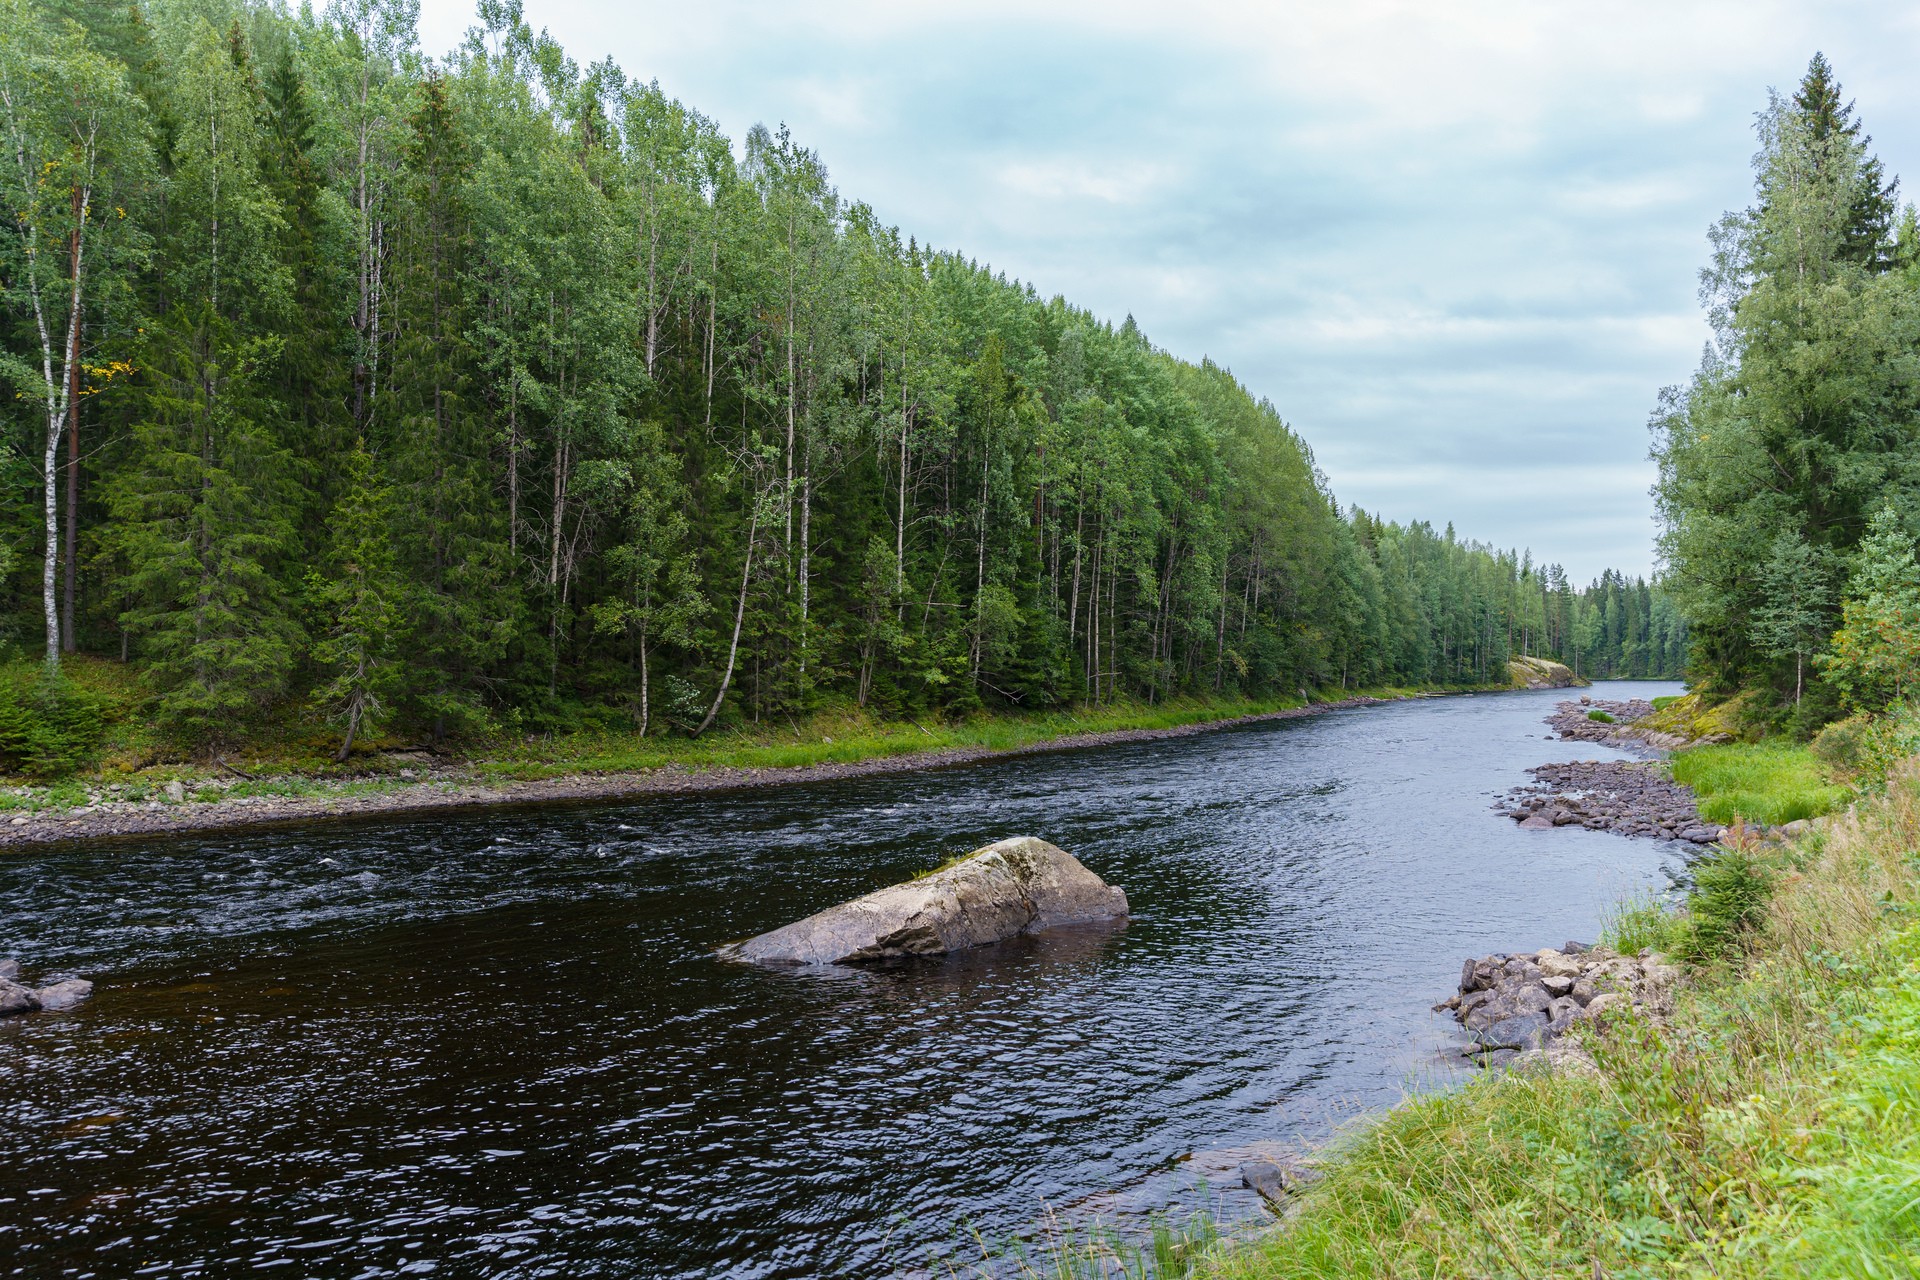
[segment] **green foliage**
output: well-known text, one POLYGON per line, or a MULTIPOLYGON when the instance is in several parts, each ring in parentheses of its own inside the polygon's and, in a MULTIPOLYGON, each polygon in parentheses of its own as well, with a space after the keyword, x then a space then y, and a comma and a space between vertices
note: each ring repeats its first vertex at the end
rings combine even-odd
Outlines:
POLYGON ((1725 826, 1741 821, 1772 826, 1826 814, 1844 805, 1852 793, 1847 788, 1831 784, 1822 760, 1809 748, 1774 742, 1701 746, 1673 755, 1670 766, 1675 780, 1695 791, 1703 818, 1725 826))
MULTIPOLYGON (((1792 100, 1775 97, 1760 118, 1754 205, 1717 225, 1703 288, 1717 337, 1690 386, 1665 390, 1654 416, 1662 553, 1670 569, 1667 582, 1691 631, 1697 683, 1714 691, 1765 686, 1781 701, 1802 699, 1807 665, 1839 623, 1836 579, 1849 561, 1897 558, 1888 517, 1868 517, 1879 510, 1909 508, 1920 485, 1913 425, 1920 420, 1920 389, 1906 369, 1920 321, 1920 277, 1901 265, 1912 249, 1894 240, 1892 187, 1824 58, 1816 57, 1792 100)), ((1911 601, 1883 593, 1871 607, 1857 562, 1842 642, 1825 661, 1856 707, 1897 697, 1898 655, 1910 655, 1911 601)))
POLYGON ((1875 514, 1868 534, 1858 548, 1840 628, 1833 633, 1830 651, 1820 657, 1821 664, 1852 707, 1878 712, 1903 698, 1920 664, 1920 566, 1916 565, 1914 542, 1901 525, 1898 515, 1889 507, 1875 514))
POLYGON ((294 540, 289 456, 272 435, 274 407, 263 395, 264 366, 277 357, 280 343, 269 338, 240 342, 226 323, 204 306, 197 313, 175 312, 154 336, 146 357, 150 417, 136 425, 131 460, 112 480, 108 501, 117 519, 112 543, 128 568, 125 589, 131 604, 119 621, 135 638, 161 692, 156 714, 189 738, 205 742, 228 735, 285 691, 302 637, 284 574, 294 540))
POLYGON ((1646 894, 1625 899, 1615 905, 1607 914, 1603 924, 1601 942, 1624 955, 1636 955, 1648 949, 1663 955, 1678 955, 1685 932, 1685 921, 1657 896, 1646 894))
POLYGON ((1859 774, 1868 763, 1873 737, 1872 718, 1864 713, 1857 713, 1845 719, 1828 724, 1813 738, 1809 746, 1814 755, 1833 772, 1841 776, 1850 777, 1859 774))
MULTIPOLYGON (((135 10, 88 5, 60 64, 113 99, 112 220, 100 219, 101 275, 83 299, 83 328, 112 376, 86 404, 100 446, 82 451, 77 639, 83 652, 123 654, 152 677, 156 731, 195 750, 263 735, 317 705, 352 739, 376 712, 380 732, 435 742, 496 732, 729 732, 800 719, 845 701, 912 718, 1205 699, 1265 702, 1313 689, 1504 684, 1510 656, 1556 658, 1591 676, 1677 674, 1686 630, 1661 589, 1613 572, 1579 588, 1560 569, 1420 521, 1400 525, 1339 505, 1283 416, 1215 364, 1174 359, 1128 322, 1113 325, 955 253, 930 251, 835 190, 822 159, 784 130, 751 129, 738 148, 699 113, 603 62, 583 70, 514 6, 488 6, 481 36, 433 64, 417 57, 412 5, 365 0, 326 10, 156 0, 135 10)), ((23 275, 21 256, 60 239, 61 191, 22 195, 46 225, 1 249, 0 284, 67 287, 53 257, 23 275)), ((50 459, 57 420, 5 420, 0 456, 50 459)), ((30 325, 0 330, 0 359, 17 380, 45 383, 30 325)), ((51 27, 10 25, 0 61, 15 71, 53 48, 51 27)), ((4 509, 0 546, 53 546, 24 506, 4 509)), ((40 626, 23 593, 5 598, 12 633, 40 626)), ((68 112, 72 93, 35 107, 68 112)))
POLYGON ((1605 711, 1596 708, 1587 711, 1587 718, 1591 721, 1603 723, 1615 723, 1615 717, 1605 711))
POLYGON ((400 653, 405 627, 401 612, 406 592, 398 574, 390 535, 395 523, 393 497, 372 456, 361 443, 349 456, 345 492, 331 522, 332 544, 326 557, 325 576, 316 575, 310 595, 322 622, 312 656, 326 678, 313 694, 316 702, 329 709, 344 729, 338 760, 349 757, 357 734, 374 725, 403 679, 400 653))
POLYGON ((1718 846, 1712 854, 1692 866, 1693 888, 1688 894, 1686 925, 1677 938, 1677 956, 1697 964, 1734 956, 1761 925, 1772 891, 1772 875, 1753 851, 1740 846, 1718 846))
POLYGON ((0 672, 0 770, 37 777, 60 776, 93 763, 116 710, 111 701, 63 676, 49 675, 41 665, 16 664, 0 672))

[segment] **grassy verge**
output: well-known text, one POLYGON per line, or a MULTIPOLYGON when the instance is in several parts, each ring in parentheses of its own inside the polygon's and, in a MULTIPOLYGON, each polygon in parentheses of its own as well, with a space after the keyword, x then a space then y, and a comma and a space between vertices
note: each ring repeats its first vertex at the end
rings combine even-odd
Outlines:
MULTIPOLYGON (((1649 902, 1628 904, 1609 926, 1610 942, 1691 952, 1690 979, 1663 1025, 1628 1016, 1584 1035, 1580 1060, 1481 1079, 1456 1092, 1417 1099, 1335 1145, 1320 1180, 1301 1193, 1286 1224, 1251 1242, 1216 1244, 1129 1274, 1267 1280, 1326 1280, 1330 1277, 1647 1278, 1897 1277, 1920 1274, 1920 853, 1920 776, 1910 764, 1852 815, 1828 821, 1794 844, 1754 844, 1718 853, 1680 916, 1649 902)), ((1033 1274, 1096 1275, 1077 1252, 1033 1274)))
MULTIPOLYGON (((1155 704, 1129 701, 1032 713, 983 714, 956 720, 887 720, 854 706, 830 706, 807 716, 716 731, 699 739, 604 730, 521 736, 502 734, 465 743, 461 752, 429 757, 404 742, 375 740, 344 764, 331 759, 332 742, 324 730, 289 722, 254 734, 215 760, 192 760, 158 742, 141 718, 138 683, 115 663, 74 662, 75 680, 109 711, 88 767, 55 779, 21 776, 0 780, 0 811, 62 811, 117 801, 168 801, 170 784, 180 782, 185 801, 372 794, 437 783, 499 783, 659 770, 774 769, 851 763, 923 752, 1018 750, 1077 735, 1176 728, 1300 708, 1303 699, 1178 698, 1155 704)), ((1392 697, 1434 690, 1384 688, 1362 691, 1366 696, 1392 697)), ((1359 693, 1333 690, 1314 695, 1313 702, 1336 701, 1359 693)))
POLYGON ((1847 804, 1852 791, 1831 781, 1826 766, 1809 748, 1777 742, 1706 745, 1675 754, 1671 762, 1673 778, 1695 790, 1703 818, 1725 826, 1738 820, 1771 826, 1827 814, 1847 804))
MULTIPOLYGON (((853 708, 824 710, 802 720, 742 728, 696 740, 663 737, 640 739, 628 733, 582 734, 499 745, 482 767, 496 776, 530 779, 573 773, 617 773, 666 767, 759 769, 853 762, 926 751, 965 750, 1010 751, 1076 735, 1137 730, 1162 730, 1302 707, 1301 698, 1256 699, 1178 698, 1156 704, 1129 702, 1034 713, 982 715, 951 722, 888 722, 853 708)), ((1367 696, 1388 697, 1415 692, 1401 689, 1366 690, 1367 696)), ((1329 701, 1354 694, 1331 693, 1314 701, 1329 701)))

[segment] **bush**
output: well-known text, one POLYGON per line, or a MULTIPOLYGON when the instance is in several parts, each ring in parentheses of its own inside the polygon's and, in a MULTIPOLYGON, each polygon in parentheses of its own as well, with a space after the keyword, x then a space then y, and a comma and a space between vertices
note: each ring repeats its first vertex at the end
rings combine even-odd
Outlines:
POLYGON ((1870 717, 1863 713, 1829 724, 1815 735, 1810 745, 1813 754, 1829 767, 1844 775, 1856 775, 1867 763, 1872 744, 1873 730, 1870 717))
POLYGON ((1615 723, 1614 716, 1600 709, 1592 709, 1587 712, 1587 718, 1591 721, 1606 723, 1615 723))
POLYGON ((1698 963, 1729 957, 1741 950, 1748 936, 1762 924, 1772 892, 1772 878, 1751 851, 1728 847, 1694 866, 1695 887, 1688 899, 1688 923, 1677 948, 1683 958, 1698 963))
POLYGON ((0 676, 0 769, 35 777, 59 777, 91 764, 101 745, 111 718, 112 704, 106 699, 79 686, 63 676, 49 678, 42 667, 16 668, 0 676))

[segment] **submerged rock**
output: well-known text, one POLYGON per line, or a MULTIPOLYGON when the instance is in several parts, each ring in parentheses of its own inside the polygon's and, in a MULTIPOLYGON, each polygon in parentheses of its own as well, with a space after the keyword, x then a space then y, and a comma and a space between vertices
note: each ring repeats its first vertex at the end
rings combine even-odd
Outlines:
POLYGON ((1243 1185, 1257 1193, 1272 1205, 1280 1206, 1290 1193, 1297 1189, 1300 1179, 1294 1172, 1272 1161, 1255 1161, 1241 1165, 1240 1170, 1243 1185))
POLYGON ((84 979, 67 979, 42 988, 37 993, 40 1009, 48 1011, 65 1011, 76 1007, 92 995, 93 983, 84 979))
POLYGON ((1128 908, 1124 892, 1109 885, 1066 852, 1038 838, 1020 837, 985 846, 930 874, 877 891, 720 951, 724 958, 785 965, 856 964, 902 957, 935 955, 994 942, 1060 925, 1125 918, 1128 908))

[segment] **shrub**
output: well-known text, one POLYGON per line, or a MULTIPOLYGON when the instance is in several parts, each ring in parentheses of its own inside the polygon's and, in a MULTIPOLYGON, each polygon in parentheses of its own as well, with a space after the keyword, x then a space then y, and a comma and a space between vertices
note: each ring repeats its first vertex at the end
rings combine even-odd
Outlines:
POLYGON ((1603 710, 1597 709, 1592 709, 1587 712, 1587 718, 1591 721, 1606 723, 1615 723, 1615 717, 1603 710))
POLYGON ((74 772, 92 762, 106 734, 113 706, 108 700, 77 685, 65 677, 48 677, 43 668, 18 667, 0 676, 0 768, 35 777, 56 777, 74 772))
POLYGON ((1810 746, 1815 756, 1832 769, 1849 776, 1858 773, 1866 763, 1872 744, 1872 719, 1864 714, 1856 714, 1830 724, 1815 734, 1810 746))
POLYGON ((1772 877, 1751 851, 1741 848, 1725 848, 1694 866, 1695 886, 1688 899, 1688 926, 1678 941, 1680 956, 1696 963, 1730 957, 1742 948, 1747 938, 1763 922, 1772 892, 1772 877))

